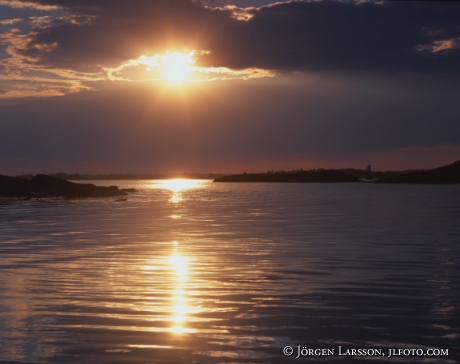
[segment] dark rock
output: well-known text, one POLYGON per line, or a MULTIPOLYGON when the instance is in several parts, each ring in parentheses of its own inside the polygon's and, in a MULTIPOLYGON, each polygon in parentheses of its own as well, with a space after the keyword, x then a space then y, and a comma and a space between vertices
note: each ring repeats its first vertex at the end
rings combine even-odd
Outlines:
POLYGON ((20 197, 33 198, 56 197, 76 198, 85 197, 105 197, 124 196, 128 193, 119 189, 115 186, 108 187, 100 186, 96 186, 92 184, 82 184, 70 182, 57 177, 39 174, 33 177, 29 180, 23 178, 11 177, 0 175, 0 197, 20 197))

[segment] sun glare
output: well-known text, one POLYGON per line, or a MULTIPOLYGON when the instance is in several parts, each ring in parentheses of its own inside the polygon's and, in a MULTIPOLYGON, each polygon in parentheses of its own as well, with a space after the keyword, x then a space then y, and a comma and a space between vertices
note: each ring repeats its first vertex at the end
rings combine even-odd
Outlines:
POLYGON ((154 75, 154 78, 171 83, 184 83, 192 80, 192 74, 194 69, 195 59, 195 52, 193 51, 188 53, 182 53, 178 52, 168 53, 164 55, 148 56, 141 56, 137 61, 133 61, 131 65, 136 65, 141 64, 146 66, 147 71, 154 75))
POLYGON ((182 192, 189 189, 198 188, 202 186, 207 180, 202 180, 182 179, 174 179, 158 181, 155 181, 152 185, 153 188, 159 188, 168 190, 172 192, 171 198, 168 200, 173 203, 178 203, 183 200, 183 196, 182 192))
POLYGON ((196 62, 193 58, 194 52, 188 54, 178 53, 172 53, 167 55, 163 57, 162 62, 162 72, 166 81, 173 83, 180 83, 185 82, 191 80, 192 72, 192 65, 196 62))
POLYGON ((129 81, 133 82, 150 81, 161 81, 169 84, 182 86, 196 82, 220 80, 243 79, 270 77, 274 77, 275 73, 271 71, 255 68, 251 68, 235 70, 224 67, 205 67, 199 66, 198 56, 211 53, 209 51, 199 50, 201 51, 194 50, 187 52, 168 52, 163 54, 151 55, 142 55, 136 59, 131 59, 124 62, 117 67, 111 68, 104 68, 109 80, 116 81, 129 81))
POLYGON ((178 179, 174 179, 164 180, 156 184, 157 187, 169 190, 175 192, 179 192, 185 190, 199 187, 199 186, 205 182, 204 180, 181 179, 179 177, 178 179))

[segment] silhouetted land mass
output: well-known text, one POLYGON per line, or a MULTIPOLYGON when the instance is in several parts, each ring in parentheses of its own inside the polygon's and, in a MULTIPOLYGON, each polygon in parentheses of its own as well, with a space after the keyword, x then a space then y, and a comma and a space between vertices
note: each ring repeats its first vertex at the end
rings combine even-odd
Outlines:
POLYGON ((354 182, 360 182, 358 178, 348 175, 337 170, 331 170, 319 169, 317 170, 304 171, 302 170, 298 171, 286 172, 283 171, 277 172, 247 174, 247 173, 236 175, 225 176, 215 179, 214 182, 275 182, 308 183, 354 182))
MULTIPOLYGON (((266 173, 246 173, 235 175, 229 175, 214 179, 214 182, 322 182, 359 182, 368 176, 369 171, 365 170, 353 169, 327 170, 323 169, 311 170, 306 171, 301 169, 290 171, 269 171, 266 173)), ((384 171, 385 172, 372 171, 372 178, 377 180, 366 182, 379 183, 396 183, 419 184, 460 184, 460 160, 452 164, 431 170, 384 171)))
MULTIPOLYGON (((421 171, 419 170, 406 170, 402 171, 372 171, 371 174, 372 178, 388 178, 401 175, 421 171)), ((346 169, 339 169, 339 171, 348 175, 352 176, 356 178, 368 178, 368 174, 369 172, 365 169, 358 169, 348 168, 346 169)))
MULTIPOLYGON (((17 197, 34 198, 57 197, 75 198, 88 197, 106 197, 123 196, 127 195, 128 190, 119 189, 115 186, 107 187, 90 184, 73 183, 57 177, 39 174, 30 179, 0 175, 0 197, 17 197)), ((129 190, 131 193, 133 190, 129 190)))
MULTIPOLYGON (((218 177, 222 176, 222 174, 189 173, 171 174, 152 173, 148 174, 91 174, 69 173, 57 173, 53 174, 48 175, 66 180, 74 180, 72 181, 81 180, 142 180, 165 179, 181 178, 196 179, 214 179, 218 177)), ((19 176, 20 177, 29 179, 33 177, 33 175, 24 174, 19 176)))
POLYGON ((389 183, 412 184, 456 184, 460 183, 460 161, 457 161, 452 164, 434 169, 424 171, 420 171, 392 177, 388 178, 382 178, 374 183, 389 183))

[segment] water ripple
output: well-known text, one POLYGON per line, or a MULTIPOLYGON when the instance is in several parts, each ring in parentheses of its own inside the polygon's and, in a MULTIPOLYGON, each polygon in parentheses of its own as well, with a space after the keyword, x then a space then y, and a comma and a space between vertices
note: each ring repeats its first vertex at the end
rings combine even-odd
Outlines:
MULTIPOLYGON (((156 181, 108 181, 99 183, 140 190, 121 203, 108 199, 22 201, 0 205, 0 363, 283 363, 296 359, 283 357, 283 346, 337 349, 339 345, 357 348, 449 348, 450 356, 411 358, 364 358, 369 362, 417 362, 452 363, 459 359, 460 316, 460 191, 457 186, 402 186, 347 184, 216 184, 206 181, 164 183, 156 181)), ((309 359, 325 361, 356 361, 335 355, 309 359)))

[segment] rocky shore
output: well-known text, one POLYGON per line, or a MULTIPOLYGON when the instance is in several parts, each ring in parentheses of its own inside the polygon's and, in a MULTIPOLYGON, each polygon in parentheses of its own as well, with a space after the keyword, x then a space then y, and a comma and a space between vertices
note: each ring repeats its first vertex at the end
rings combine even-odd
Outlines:
POLYGON ((93 197, 91 198, 108 197, 123 196, 127 195, 128 190, 120 189, 116 186, 104 187, 86 183, 84 184, 67 181, 60 178, 41 174, 37 174, 30 179, 0 175, 0 197, 4 197, 11 198, 15 197, 30 198, 40 198, 57 197, 74 198, 93 197))

